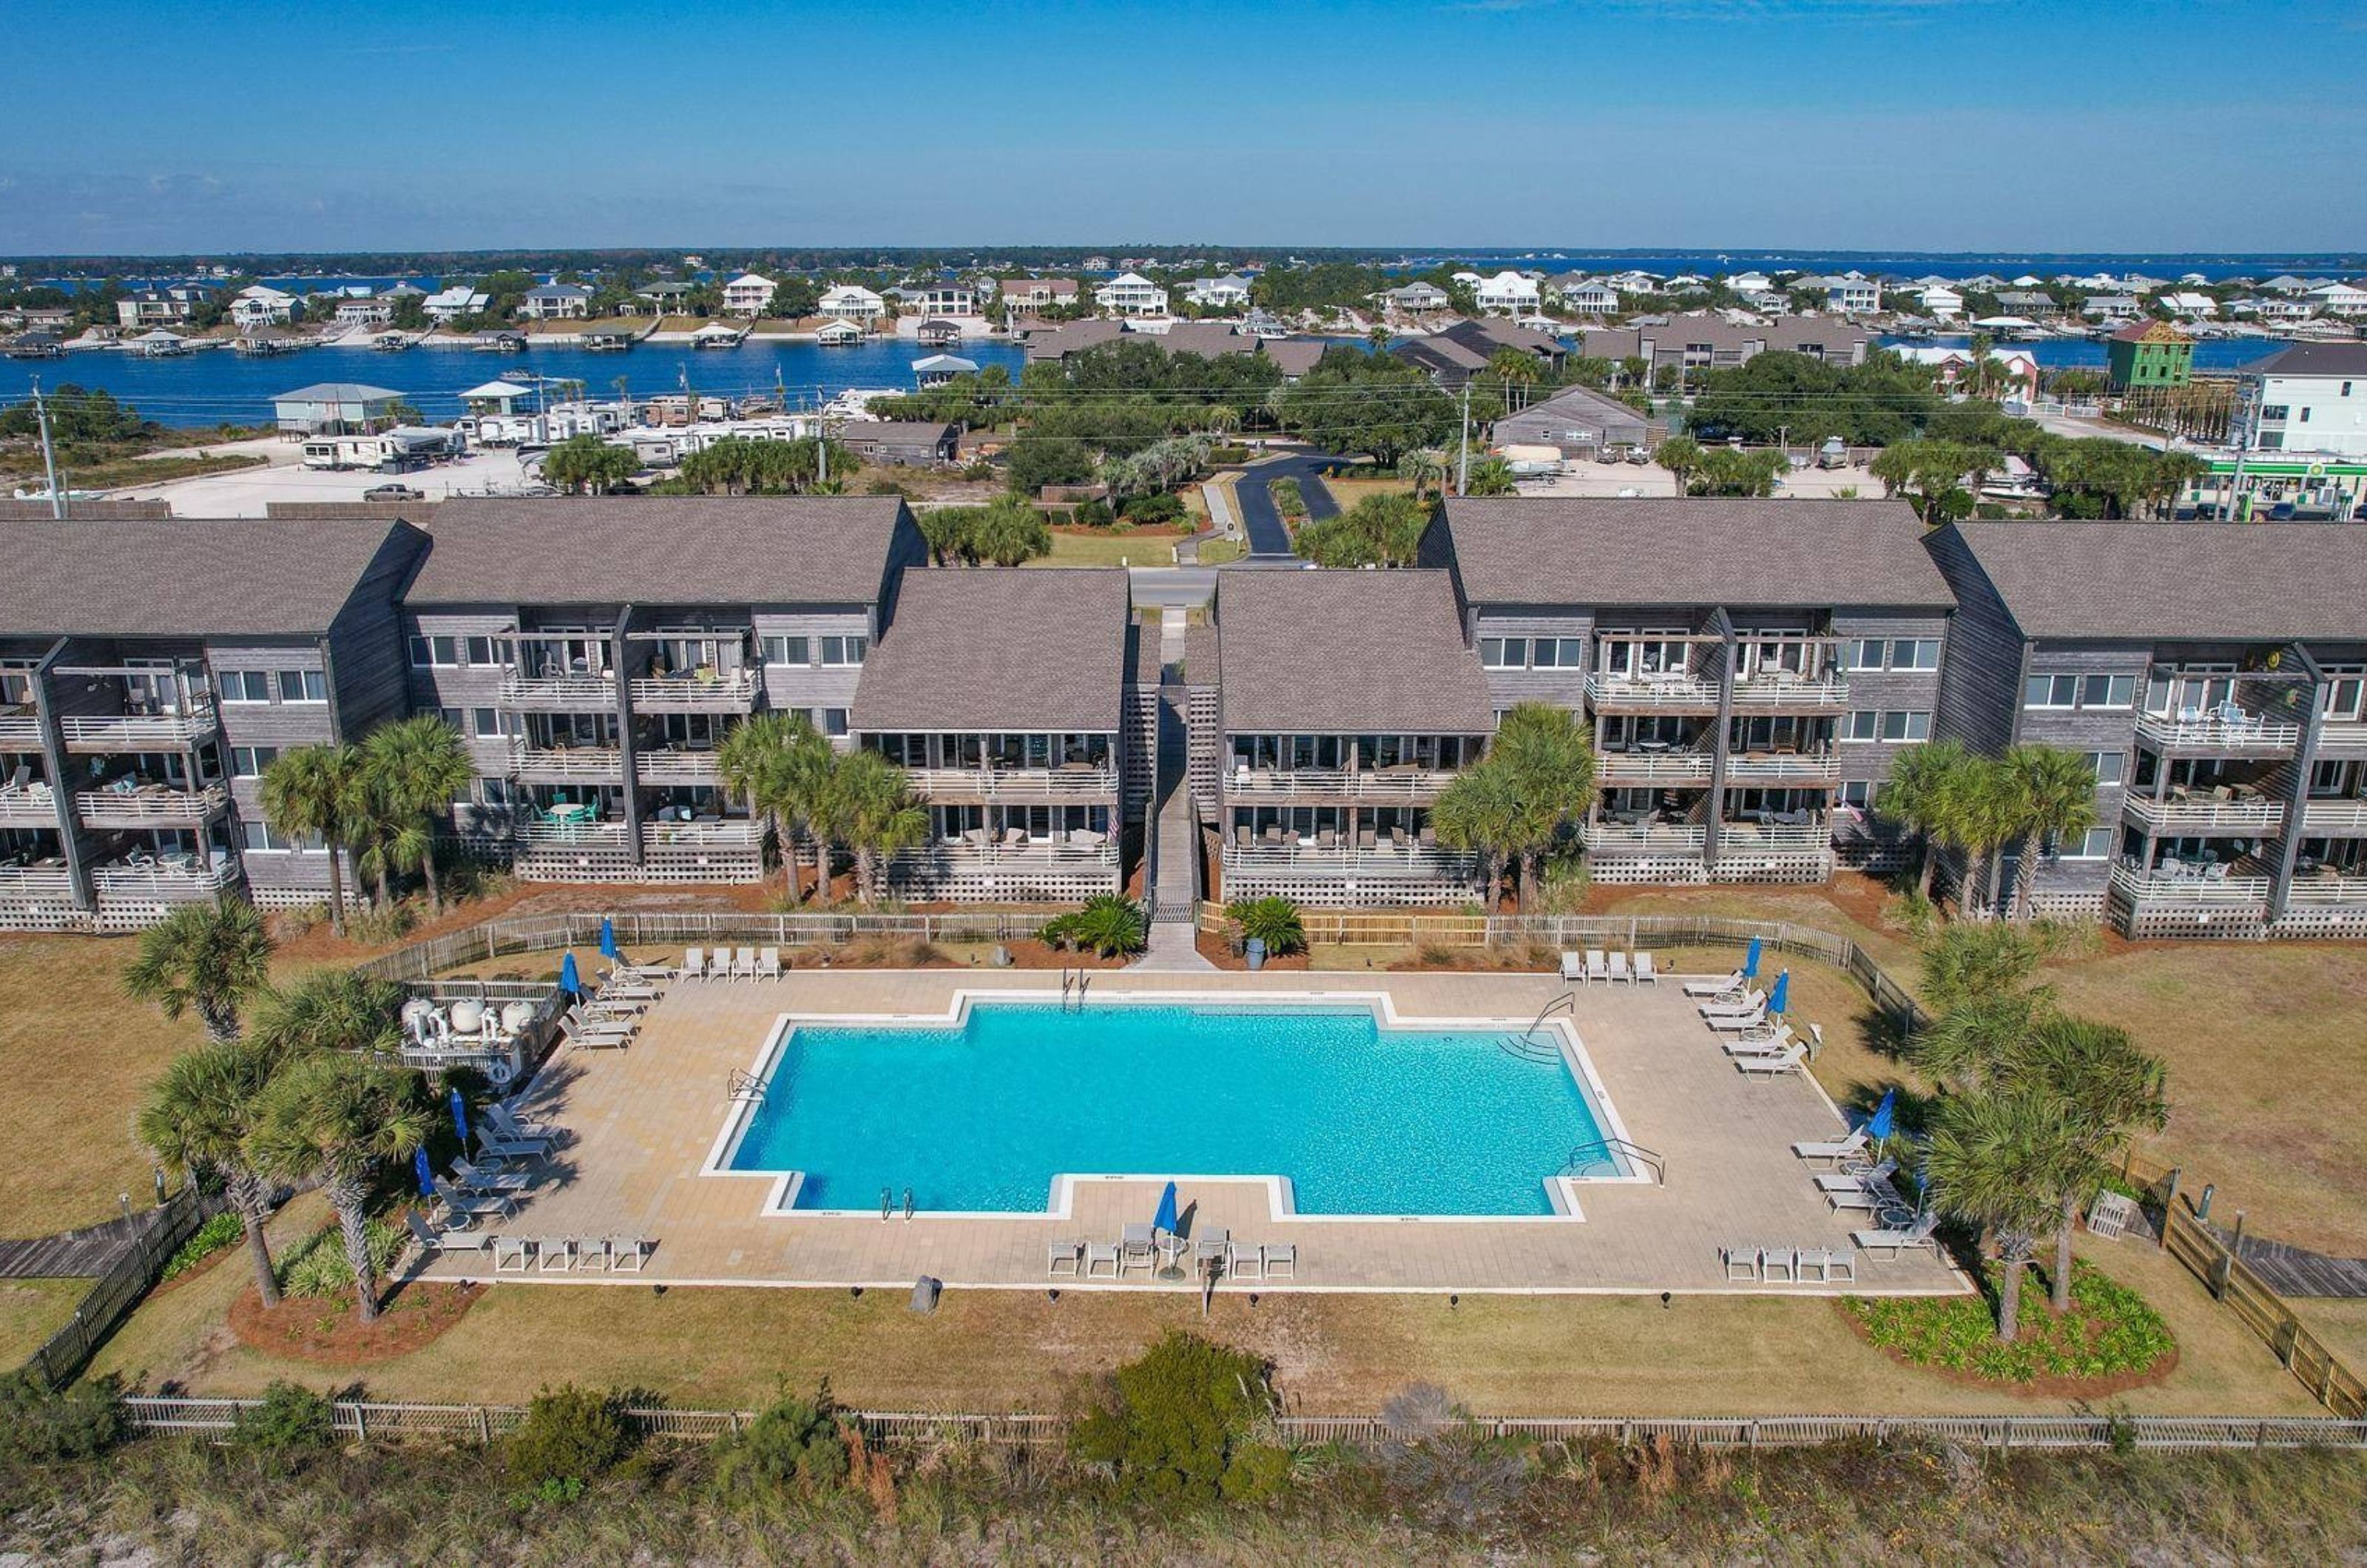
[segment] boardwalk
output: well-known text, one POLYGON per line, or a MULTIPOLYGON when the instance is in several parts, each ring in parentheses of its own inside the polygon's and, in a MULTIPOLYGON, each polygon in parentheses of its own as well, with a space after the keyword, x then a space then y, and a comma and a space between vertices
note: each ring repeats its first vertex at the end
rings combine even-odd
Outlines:
MULTIPOLYGON (((565 1130, 551 1177, 501 1232, 528 1237, 648 1236, 659 1244, 640 1281, 905 1286, 924 1272, 961 1287, 1044 1288, 1048 1245, 1070 1239, 1116 1240, 1124 1223, 1150 1218, 1160 1184, 1110 1179, 1079 1183, 1070 1216, 899 1217, 763 1213, 775 1177, 699 1174, 727 1120, 730 1072, 750 1065, 780 1013, 945 1013, 957 990, 1041 990, 1048 976, 1019 972, 940 971, 797 972, 780 982, 695 981, 675 986, 629 1050, 557 1057, 533 1094, 537 1109, 565 1130)), ((1428 1222, 1274 1216, 1263 1184, 1188 1181, 1182 1195, 1202 1234, 1221 1226, 1241 1242, 1295 1242, 1301 1260, 1296 1285, 1237 1283, 1230 1290, 1683 1292, 1754 1289, 1726 1280, 1718 1249, 1726 1245, 1849 1248, 1850 1221, 1830 1212, 1789 1145, 1838 1134, 1840 1118, 1811 1079, 1745 1079, 1675 987, 1580 991, 1574 1021, 1629 1135, 1666 1157, 1666 1185, 1596 1183, 1581 1187, 1582 1218, 1428 1222)), ((1093 990, 1346 994, 1387 987, 1401 1017, 1526 1019, 1565 987, 1538 976, 1163 975, 1129 972, 1096 975, 1093 990)), ((1882 1261, 1860 1255, 1858 1292, 1932 1293, 1966 1288, 1952 1269, 1926 1255, 1882 1261)), ((1120 1283, 1061 1281, 1062 1289, 1190 1289, 1139 1274, 1120 1283)), ((436 1275, 486 1278, 490 1265, 469 1254, 434 1265, 436 1275)), ((535 1273, 536 1282, 609 1278, 535 1273)))

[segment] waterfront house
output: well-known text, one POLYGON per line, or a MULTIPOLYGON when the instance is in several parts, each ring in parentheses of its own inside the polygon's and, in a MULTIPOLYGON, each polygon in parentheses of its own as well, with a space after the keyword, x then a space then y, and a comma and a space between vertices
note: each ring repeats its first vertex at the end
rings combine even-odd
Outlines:
POLYGON ((1473 376, 1487 374, 1496 354, 1509 347, 1535 356, 1545 367, 1557 367, 1568 355, 1567 345, 1548 333, 1506 321, 1486 317, 1455 322, 1437 332, 1409 337, 1389 346, 1387 352, 1422 369, 1443 387, 1457 389, 1473 376))
POLYGON ((770 306, 778 286, 776 281, 753 273, 742 273, 726 283, 721 291, 722 308, 727 314, 752 318, 762 315, 770 306))
POLYGON ((917 386, 923 389, 945 384, 957 376, 978 374, 980 366, 975 361, 951 355, 939 353, 928 355, 915 361, 912 367, 917 386))
POLYGON ((179 283, 162 288, 131 291, 116 301, 119 326, 128 330, 150 329, 186 323, 191 320, 199 307, 210 299, 215 291, 210 286, 193 283, 179 283))
POLYGON ((232 323, 243 330, 269 326, 284 326, 291 321, 301 302, 297 295, 257 283, 241 289, 231 301, 230 313, 232 323))
POLYGON ((2309 343, 2293 344, 2240 369, 2234 435, 2237 445, 2255 450, 2303 452, 2352 459, 2367 458, 2367 344, 2357 343, 2309 343))
POLYGON ((518 310, 519 316, 531 321, 579 320, 588 318, 592 291, 579 285, 552 282, 529 290, 523 296, 518 310))
POLYGON ((1508 315, 1518 318, 1536 315, 1542 301, 1541 289, 1536 280, 1521 273, 1507 269, 1472 284, 1476 302, 1480 312, 1508 315))
POLYGON ((2306 297, 2319 314, 2344 320, 2367 319, 2367 288, 2357 283, 2343 281, 2329 281, 2308 289, 2306 297))
POLYGON ((284 748, 350 740, 404 710, 393 626, 398 595, 425 540, 402 522, 166 519, 151 521, 0 523, 10 570, 0 581, 0 929, 126 931, 155 922, 178 906, 240 890, 269 908, 323 903, 328 885, 328 856, 319 841, 292 840, 272 829, 259 807, 260 773, 284 748))
POLYGON ((2080 310, 2083 316, 2094 321, 2124 321, 2137 316, 2141 310, 2141 302, 2135 295, 2116 292, 2089 295, 2081 303, 2080 310))
POLYGON ((1820 288, 1825 295, 1826 308, 1830 311, 1846 314, 1866 314, 1881 310, 1882 288, 1879 281, 1853 270, 1843 274, 1807 280, 1808 286, 1820 288))
POLYGON ((1170 304, 1169 291, 1134 272, 1127 272, 1095 288, 1094 296, 1097 307, 1117 316, 1163 316, 1169 313, 1170 304))
POLYGON ((1494 711, 1542 700, 1587 716, 1599 754, 1598 789, 1586 831, 1591 875, 1599 882, 1824 881, 1840 856, 1861 864, 1891 859, 1897 841, 1872 814, 1894 758, 1931 737, 1951 597, 1906 504, 1806 500, 1452 498, 1423 540, 1421 560, 1452 574, 1463 639, 1476 651, 1494 711))
POLYGON ((334 309, 334 321, 336 325, 348 328, 368 328, 391 324, 393 314, 393 303, 383 297, 348 298, 340 301, 334 309))
POLYGON ((486 294, 467 285, 454 285, 427 296, 423 306, 430 320, 439 324, 447 324, 459 317, 481 313, 489 308, 490 299, 486 294))
MULTIPOLYGON (((2057 913, 2106 915, 2118 931, 2135 937, 2367 935, 2367 558, 2352 527, 2291 524, 2268 532, 2232 525, 2021 522, 1954 524, 1932 536, 1931 549, 1958 602, 1941 691, 1941 729, 1986 752, 2037 741, 2085 753, 2097 773, 2096 825, 2074 840, 2037 846, 2036 900, 2057 913)), ((1993 887, 1976 889, 1976 898, 2002 901, 2013 885, 2021 846, 2010 846, 1993 887)))
POLYGON ((1026 309, 1039 309, 1071 306, 1076 303, 1079 292, 1078 285, 1073 279, 1024 277, 1002 280, 998 285, 997 297, 1001 302, 1026 309))
POLYGON ((1246 308, 1251 301, 1251 285, 1248 278, 1236 275, 1229 275, 1222 277, 1194 279, 1185 287, 1185 300, 1193 305, 1206 309, 1233 310, 1246 308))
POLYGON ((866 463, 903 467, 928 467, 951 464, 957 457, 959 426, 935 422, 858 420, 846 422, 836 430, 836 440, 866 463))
POLYGON ((915 306, 923 317, 953 321, 973 318, 980 314, 977 290, 964 284, 938 283, 904 292, 906 301, 915 306))
POLYGON ((832 286, 821 295, 816 312, 822 316, 864 325, 878 321, 888 311, 884 296, 859 285, 841 284, 832 286))
POLYGON ((1869 333, 1858 323, 1833 317, 1788 317, 1763 323, 1734 322, 1714 313, 1694 312, 1620 327, 1588 328, 1581 335, 1580 354, 1614 361, 1641 356, 1658 368, 1726 368, 1742 365, 1764 351, 1796 352, 1835 366, 1862 365, 1872 343, 1869 333))
POLYGON ((1295 382, 1313 368, 1324 353, 1335 345, 1329 341, 1310 338, 1261 338, 1257 351, 1277 367, 1285 384, 1295 382))
POLYGON ((1592 389, 1569 388, 1496 421, 1491 433, 1492 445, 1500 448, 1513 446, 1553 446, 1566 458, 1596 458, 1651 445, 1647 416, 1626 404, 1592 389))
POLYGON ((2116 395, 2145 389, 2184 385, 2191 377, 2194 339, 2167 321, 2134 321, 2114 331, 2107 341, 2109 386, 2116 395))
POLYGON ((1921 308, 1926 313, 1944 321, 1962 316, 1965 310, 1965 295, 1958 289, 1944 283, 1921 288, 1917 293, 1921 308))
POLYGON ((357 383, 323 382, 300 388, 273 398, 277 427, 283 435, 332 435, 371 433, 398 423, 402 394, 385 389, 357 383))
POLYGON ((1126 333, 1122 322, 1089 318, 1026 333, 1025 355, 1028 362, 1059 361, 1101 344, 1116 341, 1126 333))
POLYGON ((1558 290, 1556 296, 1563 308, 1574 313, 1589 315, 1614 315, 1622 309, 1619 292, 1608 285, 1596 280, 1580 280, 1558 290))
POLYGON ((1140 691, 1127 575, 1122 570, 948 570, 903 572, 889 615, 863 666, 854 696, 853 721, 857 742, 903 767, 929 815, 925 840, 891 857, 886 874, 905 897, 977 901, 1077 901, 1124 887, 1126 826, 1150 796, 1156 754, 1156 670, 1140 691))
POLYGON ((903 570, 925 560, 925 547, 901 500, 895 498, 656 498, 444 502, 428 554, 405 597, 403 633, 413 706, 444 714, 466 737, 481 775, 454 818, 463 840, 532 880, 602 882, 751 882, 762 875, 764 830, 722 787, 715 752, 732 726, 754 711, 796 711, 846 745, 857 679, 903 570))
POLYGON ((1478 660, 1459 631, 1453 585, 1444 571, 1224 572, 1217 584, 1212 633, 1187 638, 1185 665, 1195 808, 1208 836, 1217 895, 1228 900, 1273 895, 1326 906, 1461 905, 1479 897, 1478 857, 1439 844, 1431 813, 1442 790, 1483 754, 1496 717, 1478 660))
POLYGON ((1446 291, 1435 285, 1425 281, 1418 281, 1381 291, 1372 298, 1386 308, 1407 313, 1433 312, 1447 309, 1452 301, 1446 291))

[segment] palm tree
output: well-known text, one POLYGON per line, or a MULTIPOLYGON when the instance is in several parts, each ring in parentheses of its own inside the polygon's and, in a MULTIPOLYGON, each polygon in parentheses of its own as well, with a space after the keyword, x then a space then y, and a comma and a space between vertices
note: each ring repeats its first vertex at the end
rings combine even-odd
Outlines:
POLYGON ((1437 842, 1451 850, 1478 853, 1482 859, 1487 902, 1491 910, 1495 908, 1508 859, 1518 852, 1527 830, 1526 816, 1513 778, 1508 770, 1489 767, 1484 762, 1461 773, 1441 792, 1431 814, 1437 842))
POLYGON ((1535 355, 1523 349, 1507 347, 1498 350, 1489 359, 1489 369, 1502 384, 1507 409, 1515 412, 1525 405, 1527 390, 1540 379, 1540 367, 1535 355))
POLYGON ((1516 705, 1501 719, 1489 756, 1479 767, 1498 766, 1509 773, 1521 810, 1522 835, 1515 850, 1517 863, 1516 907, 1524 911, 1534 908, 1541 866, 1547 853, 1582 819, 1592 798, 1595 766, 1589 732, 1570 709, 1532 701, 1516 705))
POLYGON ((1956 1093, 1977 1093, 2000 1076, 2010 1076, 2033 1031, 2051 1008, 2051 997, 2040 992, 2003 990, 1969 998, 1950 1009, 1914 1036, 1908 1047, 1909 1058, 1925 1075, 1956 1093))
POLYGON ((1879 795, 1880 811, 1917 834, 1921 845, 1917 884, 1919 895, 1928 902, 1936 867, 1938 847, 1945 833, 1948 804, 1959 773, 1972 759, 1961 742, 1952 738, 1908 749, 1894 762, 1879 795))
POLYGON ((424 874, 432 911, 441 914, 444 904, 434 852, 433 823, 467 793, 476 771, 459 732, 436 715, 424 715, 381 726, 362 742, 362 760, 371 791, 390 816, 405 826, 393 836, 400 870, 414 863, 424 874))
POLYGON ((1999 1266, 1999 1338, 2010 1342, 2017 1337, 2022 1274, 2033 1254, 2036 1238, 2054 1222, 2064 1173, 2076 1160, 2076 1142, 2047 1099, 2029 1094, 1987 1093, 1947 1098, 1933 1120, 1924 1174, 1932 1197, 1945 1212, 1980 1226, 1995 1243, 1999 1266))
POLYGON ((243 1003, 267 986, 272 944, 258 910, 246 900, 224 896, 210 904, 187 904, 142 934, 139 953, 124 972, 124 988, 133 999, 155 1004, 170 1021, 194 1010, 210 1041, 222 1043, 239 1037, 243 1003))
POLYGON ((358 1050, 375 1054, 391 1053, 399 1046, 400 1010, 405 996, 402 987, 351 969, 334 966, 310 970, 265 994, 255 1008, 250 1038, 281 1064, 329 1051, 358 1050))
POLYGON ((277 831, 291 839, 318 839, 324 844, 329 857, 330 912, 333 932, 344 936, 345 899, 341 857, 346 846, 368 818, 368 788, 358 751, 349 745, 316 744, 286 750, 265 769, 259 795, 266 821, 277 831))
POLYGON ((876 751, 857 750, 840 758, 836 769, 836 789, 842 800, 848 840, 856 858, 856 893, 866 906, 873 902, 883 886, 886 859, 926 840, 929 826, 928 810, 912 795, 904 772, 876 751))
POLYGON ((1933 1010, 1943 1014, 1979 999, 2024 989, 2044 954, 2042 946, 2032 934, 2009 927, 1951 923, 1935 932, 1924 947, 1921 957, 1922 995, 1933 1010))
POLYGON ((717 751, 718 767, 726 787, 740 797, 753 816, 761 817, 780 845, 787 895, 791 904, 803 901, 796 839, 810 821, 810 809, 833 761, 828 742, 801 713, 764 713, 743 720, 729 729, 717 751))
POLYGON ((1654 453, 1654 462, 1672 474, 1678 495, 1687 494, 1692 478, 1702 468, 1705 455, 1699 443, 1690 436, 1677 435, 1663 441, 1654 453))
POLYGON ((251 1145, 255 1163, 266 1171, 292 1179, 317 1173, 337 1215, 363 1322, 374 1321, 379 1314, 375 1269, 368 1251, 366 1206, 373 1172, 381 1163, 406 1159, 425 1141, 432 1120, 416 1075, 385 1068, 365 1056, 340 1050, 304 1057, 276 1076, 261 1099, 251 1145))
POLYGON ((1412 481, 1415 498, 1419 500, 1431 491, 1443 491, 1449 468, 1445 453, 1436 448, 1420 447, 1409 451, 1399 457, 1397 468, 1398 477, 1412 481))
POLYGON ((1952 841, 1964 853, 1965 863, 1959 900, 1959 914, 1970 919, 1988 881, 1991 860, 1998 849, 2013 835, 2017 824, 2011 779, 1999 761, 1976 757, 1956 771, 1945 808, 1946 830, 1952 841))
POLYGON ((2081 1202, 2110 1175, 2112 1156, 2137 1133, 2158 1133, 2166 1126, 2169 1113, 2164 1064, 2136 1047, 2126 1031, 2115 1026, 2061 1014, 2046 1016, 2028 1036, 2016 1074, 2026 1090, 2052 1103, 2056 1118, 2069 1133, 2073 1143, 2059 1170, 2055 1259, 2049 1304, 2058 1314, 2069 1308, 2073 1235, 2081 1202))
POLYGON ((218 1041, 176 1057, 151 1089, 137 1118, 138 1136, 166 1169, 188 1182, 206 1173, 219 1178, 241 1219, 258 1292, 265 1308, 277 1306, 279 1295, 264 1226, 270 1213, 269 1185, 246 1151, 259 1100, 268 1084, 277 1059, 274 1052, 257 1041, 218 1041))
POLYGON ((2016 871, 2013 907, 2014 919, 2025 923, 2031 919, 2039 857, 2046 842, 2063 843, 2085 834, 2096 822, 2096 772, 2082 754, 2057 747, 2024 743, 2010 748, 2002 760, 2011 790, 2012 814, 2022 842, 2016 871))

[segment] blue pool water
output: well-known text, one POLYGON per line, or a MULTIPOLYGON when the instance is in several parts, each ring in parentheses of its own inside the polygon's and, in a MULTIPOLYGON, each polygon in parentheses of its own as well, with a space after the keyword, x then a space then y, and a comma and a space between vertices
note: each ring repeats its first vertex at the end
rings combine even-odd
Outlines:
MULTIPOLYGON (((1502 1032, 1380 1029, 1369 1010, 1097 1004, 1080 1013, 1044 1004, 975 1004, 964 1027, 795 1027, 730 1163, 734 1170, 805 1172, 798 1208, 876 1210, 883 1187, 900 1199, 909 1186, 921 1210, 1044 1212, 1056 1174, 1287 1176, 1300 1213, 1320 1214, 1529 1215, 1552 1213, 1543 1183, 1600 1132, 1588 1096, 1561 1062, 1525 1060, 1501 1050, 1502 1032)), ((1603 1160, 1578 1174, 1614 1174, 1603 1160)))

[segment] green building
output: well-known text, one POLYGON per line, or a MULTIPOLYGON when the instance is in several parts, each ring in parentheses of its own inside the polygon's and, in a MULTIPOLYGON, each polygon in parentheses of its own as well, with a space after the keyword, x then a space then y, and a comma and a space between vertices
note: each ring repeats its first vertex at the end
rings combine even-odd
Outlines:
POLYGON ((2189 380, 2191 370, 2194 340, 2167 321, 2135 321, 2113 333, 2108 341, 2110 390, 2117 395, 2154 388, 2182 386, 2189 380))

